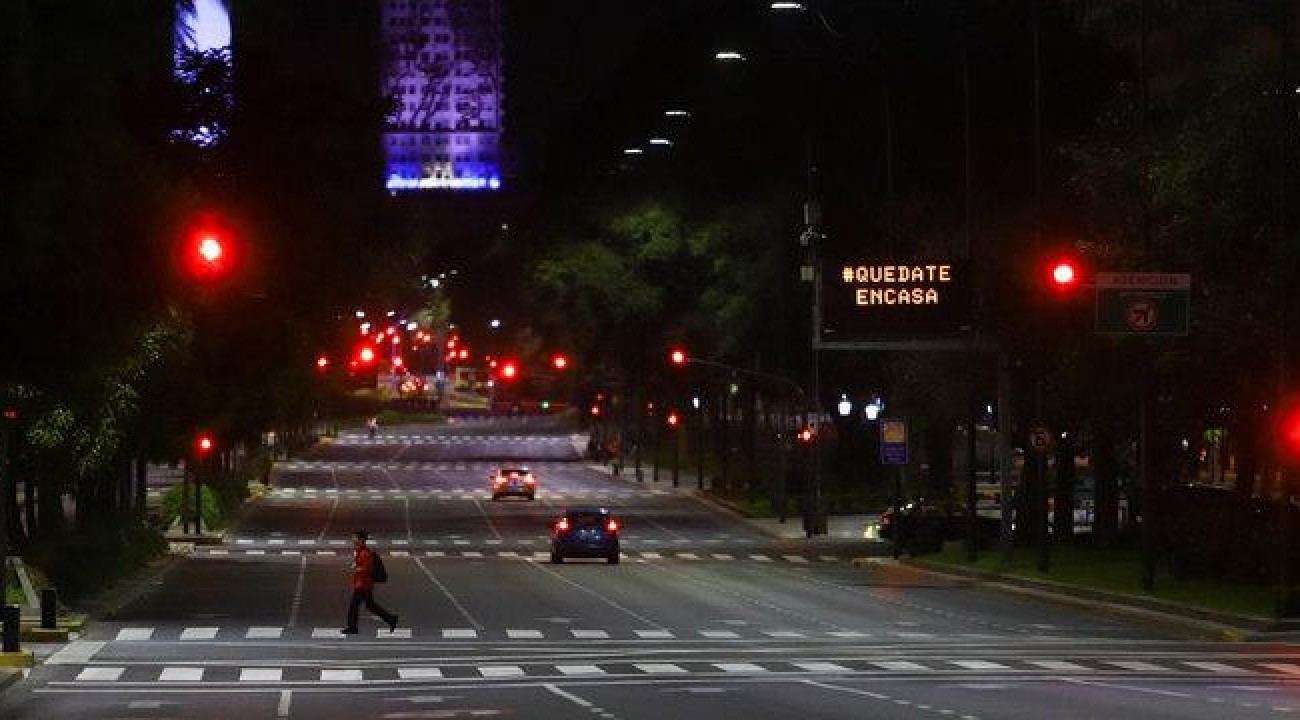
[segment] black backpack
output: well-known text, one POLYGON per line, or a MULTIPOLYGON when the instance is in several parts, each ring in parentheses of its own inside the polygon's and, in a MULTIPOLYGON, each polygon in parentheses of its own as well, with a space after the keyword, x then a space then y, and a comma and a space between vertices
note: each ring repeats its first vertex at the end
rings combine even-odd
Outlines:
POLYGON ((372 564, 371 579, 377 583, 384 583, 388 581, 388 574, 384 565, 381 555, 372 549, 371 551, 373 560, 372 564))

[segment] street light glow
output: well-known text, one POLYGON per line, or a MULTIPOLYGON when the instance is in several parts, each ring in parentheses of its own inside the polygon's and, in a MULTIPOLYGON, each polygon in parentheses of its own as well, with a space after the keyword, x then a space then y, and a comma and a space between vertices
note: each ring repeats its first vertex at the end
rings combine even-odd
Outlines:
POLYGON ((661 146, 672 146, 674 143, 670 140, 666 138, 660 137, 653 137, 648 140, 650 145, 661 146))
POLYGON ((841 394, 840 398, 837 404, 837 411, 841 417, 848 417, 852 411, 852 403, 848 398, 846 394, 841 394))
POLYGON ((688 118, 692 115, 689 111, 677 109, 669 109, 664 112, 665 117, 682 118, 688 118))
POLYGON ((803 11, 806 9, 803 3, 790 1, 775 1, 770 3, 770 9, 776 11, 803 11))
POLYGON ((729 62, 736 62, 745 61, 746 59, 745 55, 737 51, 729 50, 723 50, 715 53, 714 57, 716 61, 729 62))
POLYGON ((626 148, 622 151, 624 155, 635 156, 644 154, 644 150, 640 148, 634 148, 626 148))

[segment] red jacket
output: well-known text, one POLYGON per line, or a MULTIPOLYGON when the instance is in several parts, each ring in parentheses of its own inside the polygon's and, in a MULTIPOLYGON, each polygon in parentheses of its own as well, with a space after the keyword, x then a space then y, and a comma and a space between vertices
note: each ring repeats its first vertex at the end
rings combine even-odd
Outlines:
POLYGON ((364 546, 354 551, 354 569, 351 587, 355 590, 373 590, 374 585, 373 576, 374 554, 370 548, 364 546))

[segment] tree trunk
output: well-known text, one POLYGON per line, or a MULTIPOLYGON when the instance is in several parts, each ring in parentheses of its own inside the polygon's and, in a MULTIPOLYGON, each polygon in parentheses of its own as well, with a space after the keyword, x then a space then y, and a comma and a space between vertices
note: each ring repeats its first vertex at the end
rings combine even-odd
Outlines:
POLYGON ((1061 543, 1071 542, 1073 538, 1074 526, 1073 518, 1075 506, 1076 469, 1074 464, 1075 452, 1075 434, 1071 432, 1060 438, 1056 451, 1055 464, 1053 519, 1054 540, 1061 543))
POLYGON ((1114 440, 1105 421, 1101 421, 1094 426, 1092 449, 1090 456, 1090 462, 1095 481, 1094 490, 1093 538, 1096 545, 1104 547, 1114 543, 1118 526, 1118 508, 1117 459, 1115 453, 1114 440))
POLYGON ((66 528, 62 499, 62 482, 55 476, 55 472, 48 464, 42 463, 37 477, 38 487, 38 513, 37 526, 40 536, 44 538, 57 538, 63 535, 66 528))

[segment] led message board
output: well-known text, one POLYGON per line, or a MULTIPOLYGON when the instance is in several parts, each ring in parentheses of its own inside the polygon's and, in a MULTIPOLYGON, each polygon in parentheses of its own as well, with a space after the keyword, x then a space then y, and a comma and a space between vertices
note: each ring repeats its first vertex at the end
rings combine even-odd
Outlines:
POLYGON ((969 281, 966 264, 948 260, 855 260, 826 265, 822 277, 822 335, 826 341, 846 341, 893 335, 914 335, 957 332, 969 323, 970 313, 969 281))

